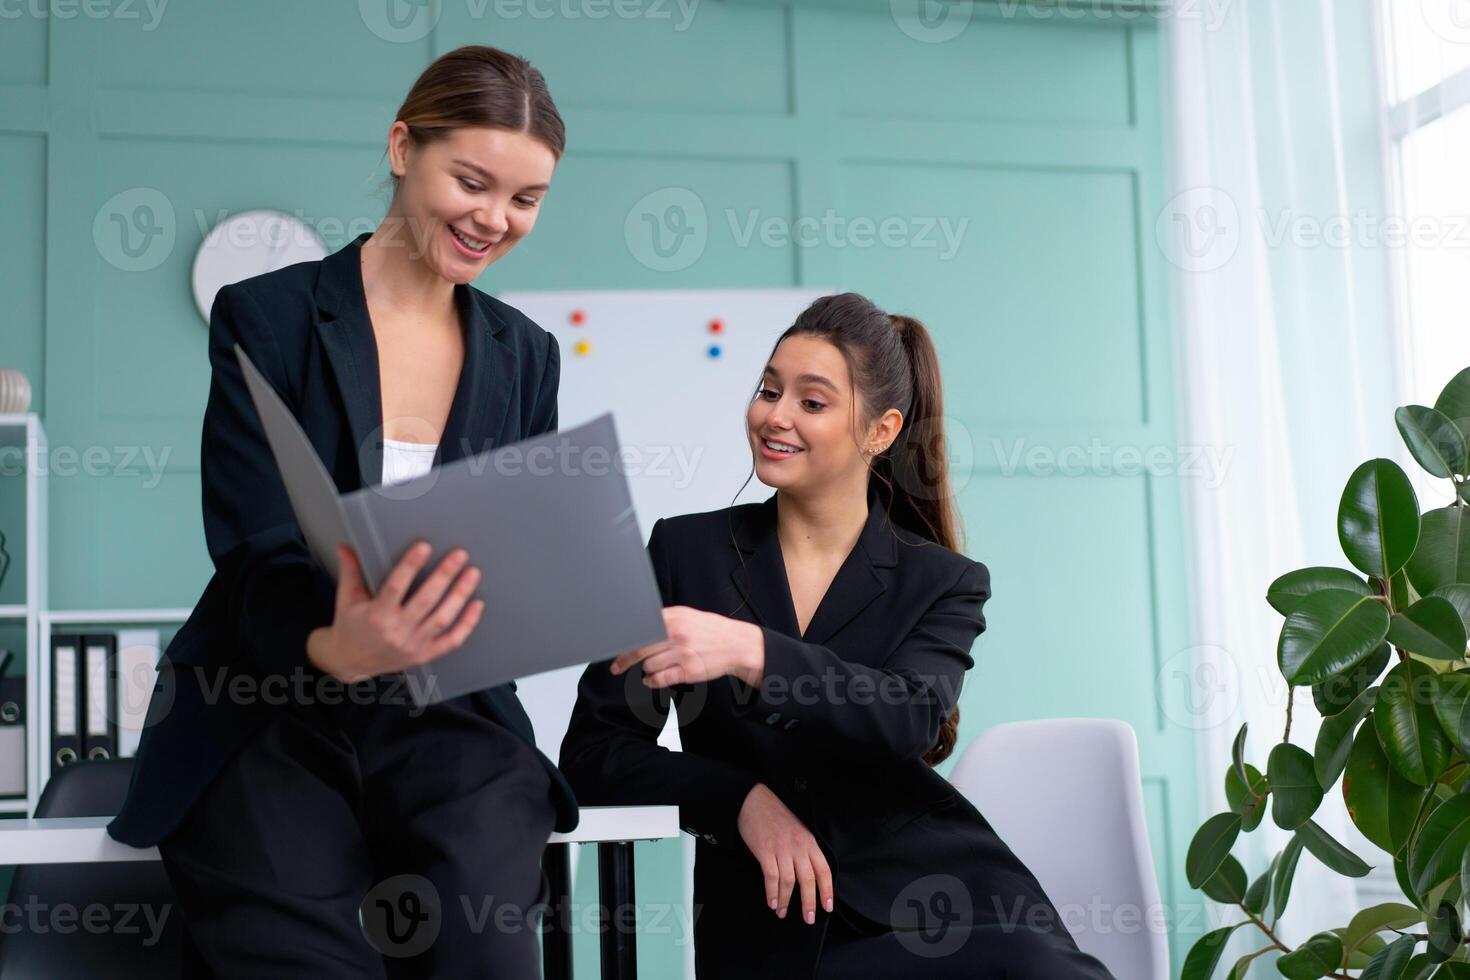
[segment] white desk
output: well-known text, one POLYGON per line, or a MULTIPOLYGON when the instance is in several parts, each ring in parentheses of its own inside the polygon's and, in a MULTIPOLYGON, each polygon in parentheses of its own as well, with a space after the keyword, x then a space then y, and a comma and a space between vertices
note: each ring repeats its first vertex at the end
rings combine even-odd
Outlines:
MULTIPOLYGON (((602 933, 602 976, 626 980, 636 977, 634 934, 620 931, 614 924, 625 919, 614 911, 634 904, 633 877, 633 841, 671 838, 680 835, 677 806, 582 807, 578 827, 570 833, 552 833, 543 864, 552 890, 542 928, 546 976, 550 979, 571 977, 570 920, 570 880, 567 844, 586 843, 599 845, 599 878, 602 933)), ((0 820, 0 865, 159 861, 157 847, 137 848, 114 841, 105 830, 112 817, 82 817, 0 820)))
MULTIPOLYGON (((105 830, 112 817, 82 817, 0 820, 0 865, 150 861, 160 859, 156 847, 135 848, 112 839, 105 830)), ((578 827, 570 833, 552 833, 547 845, 582 843, 616 843, 673 838, 680 833, 677 807, 667 806, 582 807, 578 827)))

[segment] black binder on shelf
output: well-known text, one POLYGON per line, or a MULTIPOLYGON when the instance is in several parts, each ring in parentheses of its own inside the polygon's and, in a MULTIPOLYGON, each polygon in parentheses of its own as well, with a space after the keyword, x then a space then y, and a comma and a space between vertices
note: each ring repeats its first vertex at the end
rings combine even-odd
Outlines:
POLYGON ((117 700, 116 635, 111 633, 84 634, 83 641, 85 675, 83 684, 85 709, 83 743, 84 757, 88 759, 103 759, 116 757, 117 751, 117 733, 114 706, 117 700))
POLYGON ((54 633, 51 637, 51 717, 50 722, 51 764, 54 768, 69 765, 81 759, 84 746, 82 725, 85 713, 82 636, 71 633, 54 633))
POLYGON ((6 674, 14 655, 13 650, 0 650, 0 798, 24 798, 27 790, 26 781, 26 679, 25 675, 11 676, 6 674))

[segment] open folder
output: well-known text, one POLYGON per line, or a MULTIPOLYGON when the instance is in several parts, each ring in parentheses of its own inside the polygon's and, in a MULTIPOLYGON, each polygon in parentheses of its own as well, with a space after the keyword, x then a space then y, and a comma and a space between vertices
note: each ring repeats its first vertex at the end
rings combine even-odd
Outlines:
POLYGON ((237 343, 235 351, 307 545, 316 560, 338 580, 337 543, 347 542, 359 557, 367 586, 375 592, 410 545, 427 539, 433 552, 410 588, 410 595, 454 546, 464 547, 482 575, 473 596, 486 603, 479 622, 461 646, 436 660, 404 670, 413 702, 419 707, 552 669, 604 659, 665 638, 660 593, 643 543, 626 478, 618 467, 619 445, 610 412, 573 429, 545 434, 440 465, 419 477, 389 486, 370 486, 342 495, 291 412, 237 343))

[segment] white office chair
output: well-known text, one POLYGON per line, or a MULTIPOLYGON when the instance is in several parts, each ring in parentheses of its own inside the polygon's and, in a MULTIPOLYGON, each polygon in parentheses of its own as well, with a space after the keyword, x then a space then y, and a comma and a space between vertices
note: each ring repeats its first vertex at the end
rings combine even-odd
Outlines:
POLYGON ((978 808, 1006 844, 1028 866, 1060 912, 1081 949, 1102 961, 1116 977, 1132 980, 1169 980, 1169 957, 1161 900, 1146 826, 1136 736, 1129 724, 1113 719, 1066 718, 1001 724, 981 733, 962 751, 949 779, 978 808))

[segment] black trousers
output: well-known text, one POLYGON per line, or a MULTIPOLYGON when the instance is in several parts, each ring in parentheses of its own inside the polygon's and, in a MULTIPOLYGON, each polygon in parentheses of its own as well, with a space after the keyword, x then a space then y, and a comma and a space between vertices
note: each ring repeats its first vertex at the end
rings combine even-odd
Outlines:
POLYGON ((1032 927, 1027 924, 982 920, 946 928, 942 925, 918 933, 856 929, 841 916, 833 915, 825 936, 815 980, 851 980, 915 976, 930 980, 1114 980, 1113 976, 1098 959, 1080 950, 1064 927, 1049 929, 1032 927))
POLYGON ((184 977, 257 978, 534 978, 539 976, 539 911, 548 895, 539 860, 555 821, 548 776, 527 743, 481 714, 468 696, 423 708, 387 702, 290 705, 262 727, 216 777, 176 832, 158 845, 186 931, 184 977))

